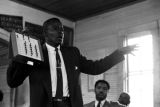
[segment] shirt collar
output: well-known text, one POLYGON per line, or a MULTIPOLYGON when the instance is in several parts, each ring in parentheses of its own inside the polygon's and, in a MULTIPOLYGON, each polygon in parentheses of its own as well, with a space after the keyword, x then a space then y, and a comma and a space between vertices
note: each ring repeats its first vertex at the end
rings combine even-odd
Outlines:
MULTIPOLYGON (((106 100, 107 99, 105 99, 101 101, 100 107, 102 107, 104 104, 106 100)), ((97 100, 95 100, 95 107, 97 106, 99 101, 97 100)))
MULTIPOLYGON (((47 43, 45 43, 48 50, 51 51, 55 51, 55 47, 52 46, 47 43)), ((60 46, 57 47, 59 51, 60 47, 60 46)))

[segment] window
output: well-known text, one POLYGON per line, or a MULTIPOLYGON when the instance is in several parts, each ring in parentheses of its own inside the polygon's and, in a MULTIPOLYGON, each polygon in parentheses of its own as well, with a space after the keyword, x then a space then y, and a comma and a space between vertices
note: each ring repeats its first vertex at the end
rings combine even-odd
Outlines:
POLYGON ((125 57, 127 57, 126 64, 125 69, 126 67, 126 77, 124 81, 125 85, 125 89, 128 91, 131 96, 131 102, 129 106, 130 107, 153 107, 153 50, 152 35, 149 31, 145 31, 147 32, 134 33, 127 36, 128 37, 125 42, 125 45, 131 45, 136 44, 139 46, 138 50, 133 53, 135 55, 129 55, 125 57))

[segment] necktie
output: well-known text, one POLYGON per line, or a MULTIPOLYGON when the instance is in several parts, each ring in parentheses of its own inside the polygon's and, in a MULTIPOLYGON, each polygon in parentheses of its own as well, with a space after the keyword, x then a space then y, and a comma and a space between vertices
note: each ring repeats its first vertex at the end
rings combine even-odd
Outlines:
POLYGON ((97 107, 100 107, 101 101, 99 101, 97 105, 97 107))
POLYGON ((62 98, 63 94, 63 83, 62 76, 61 63, 60 57, 58 52, 58 48, 55 48, 56 54, 56 59, 57 65, 56 63, 57 77, 57 88, 55 97, 58 98, 62 98))

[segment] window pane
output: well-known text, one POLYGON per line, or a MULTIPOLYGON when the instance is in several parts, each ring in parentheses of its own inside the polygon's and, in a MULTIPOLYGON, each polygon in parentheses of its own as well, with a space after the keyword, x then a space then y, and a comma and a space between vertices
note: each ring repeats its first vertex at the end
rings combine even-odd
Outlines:
POLYGON ((136 44, 139 46, 138 50, 134 52, 134 55, 136 56, 130 55, 128 57, 128 74, 129 78, 128 83, 129 93, 131 96, 131 103, 129 107, 153 107, 153 62, 152 39, 152 35, 150 34, 146 34, 148 35, 141 35, 138 37, 133 38, 129 39, 128 40, 128 45, 136 44))

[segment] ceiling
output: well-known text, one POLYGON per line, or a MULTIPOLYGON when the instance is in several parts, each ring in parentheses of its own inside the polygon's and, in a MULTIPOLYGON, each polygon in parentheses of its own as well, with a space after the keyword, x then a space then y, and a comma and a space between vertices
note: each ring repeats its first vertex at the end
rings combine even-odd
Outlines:
POLYGON ((45 11, 67 19, 73 21, 77 21, 86 18, 101 14, 105 12, 113 11, 113 10, 121 8, 125 6, 128 6, 145 0, 11 0, 28 6, 29 6, 37 9, 45 11))

